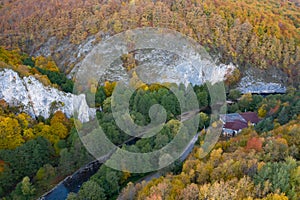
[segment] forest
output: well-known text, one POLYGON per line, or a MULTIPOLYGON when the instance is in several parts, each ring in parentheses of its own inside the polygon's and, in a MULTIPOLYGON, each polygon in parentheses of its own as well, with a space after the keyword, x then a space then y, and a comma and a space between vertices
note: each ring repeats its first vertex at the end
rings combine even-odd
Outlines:
POLYGON ((50 86, 61 89, 63 91, 67 92, 72 93, 74 84, 72 80, 68 79, 65 74, 61 72, 55 62, 51 57, 46 57, 40 56, 36 57, 32 57, 25 53, 22 53, 19 49, 13 50, 7 50, 0 46, 0 68, 4 68, 11 69, 17 72, 22 77, 30 75, 34 77, 46 86, 50 86))
MULTIPOLYGON (((149 182, 140 182, 136 174, 116 171, 103 166, 88 182, 84 183, 78 194, 70 193, 68 200, 95 199, 115 199, 121 190, 120 198, 125 199, 235 199, 298 199, 300 194, 300 169, 299 160, 300 156, 299 145, 299 136, 300 91, 290 87, 289 93, 282 95, 270 95, 266 97, 248 94, 241 95, 236 91, 230 91, 228 99, 239 100, 229 108, 229 112, 241 112, 241 110, 254 111, 258 113, 262 120, 255 127, 250 126, 242 131, 236 138, 221 138, 209 155, 203 159, 199 158, 204 138, 207 133, 201 129, 209 124, 209 116, 203 112, 199 113, 200 117, 199 129, 205 133, 199 137, 197 145, 184 163, 177 162, 162 171, 164 175, 149 182), (115 172, 114 184, 110 178, 103 178, 115 172), (124 176, 129 178, 124 182, 124 176), (100 196, 93 194, 101 194, 100 196)), ((134 145, 124 146, 127 150, 135 152, 146 152, 152 149, 160 148, 169 142, 172 131, 165 129, 154 137, 160 139, 139 139, 134 145)), ((171 120, 166 124, 167 128, 177 121, 171 120)), ((108 113, 105 109, 102 117, 108 113)), ((204 87, 200 92, 206 93, 204 87)))
MULTIPOLYGON (((53 87, 68 93, 75 93, 74 80, 67 78, 68 73, 72 70, 76 63, 69 62, 60 65, 61 61, 71 56, 63 47, 78 48, 94 37, 93 46, 108 37, 127 30, 144 27, 161 27, 175 30, 191 38, 204 47, 216 61, 226 64, 232 63, 239 67, 227 76, 225 82, 228 113, 240 113, 251 111, 257 113, 261 121, 254 126, 251 124, 235 137, 220 137, 217 143, 206 157, 202 158, 204 139, 213 134, 205 129, 219 119, 212 117, 211 96, 208 89, 208 83, 200 86, 190 85, 197 98, 199 123, 197 131, 201 133, 194 148, 185 161, 177 160, 169 166, 152 173, 131 173, 125 170, 118 171, 102 165, 90 179, 82 185, 78 193, 69 193, 67 200, 141 199, 146 200, 224 199, 229 200, 300 200, 300 17, 299 2, 295 0, 169 0, 61 0, 42 1, 36 0, 1 0, 0 5, 0 70, 7 68, 16 71, 21 77, 33 76, 46 86, 53 87), (255 68, 266 72, 276 69, 287 75, 285 94, 243 94, 235 88, 248 68, 255 68), (43 56, 34 54, 45 45, 51 45, 52 41, 56 41, 43 56), (146 181, 144 178, 159 173, 159 177, 146 181)), ((0 200, 27 200, 36 199, 51 189, 66 177, 95 159, 85 148, 76 128, 88 128, 90 123, 80 123, 75 117, 67 118, 63 112, 54 109, 47 120, 41 116, 34 118, 20 111, 20 107, 12 105, 0 98, 0 200)), ((113 100, 112 95, 117 83, 106 81, 102 83, 90 81, 86 95, 87 104, 97 109, 96 120, 103 129, 108 139, 121 148, 131 152, 144 153, 160 149, 173 140, 181 124, 180 117, 184 113, 176 96, 169 88, 174 87, 183 96, 188 98, 187 86, 183 84, 162 83, 149 85, 145 84, 139 85, 133 74, 132 83, 139 87, 130 98, 129 104, 130 116, 137 125, 145 126, 152 122, 148 113, 150 108, 157 103, 166 109, 166 122, 159 133, 149 138, 133 138, 120 129, 114 120, 112 108, 113 100)), ((137 65, 131 53, 120 57, 127 72, 137 65)), ((187 103, 183 105, 187 110, 191 106, 187 103)))
MULTIPOLYGON (((232 62, 243 69, 253 67, 266 70, 272 68, 278 68, 289 76, 288 82, 296 87, 299 82, 299 68, 300 52, 299 46, 300 38, 299 29, 300 23, 299 6, 296 2, 283 0, 278 1, 270 0, 213 0, 186 0, 166 1, 136 0, 132 1, 124 0, 100 1, 96 0, 48 1, 29 0, 25 2, 20 0, 14 1, 2 1, 0 16, 0 45, 9 48, 19 48, 27 53, 31 53, 37 50, 50 38, 55 37, 59 44, 65 41, 75 44, 80 44, 91 36, 95 37, 94 44, 106 37, 127 30, 142 27, 163 27, 178 31, 192 38, 204 47, 213 56, 218 58, 221 62, 226 63, 232 62)), ((70 55, 62 50, 52 54, 54 61, 60 61, 70 55)), ((67 63, 66 66, 59 66, 62 71, 69 72, 75 63, 67 63)))
MULTIPOLYGON (((235 103, 228 105, 228 113, 251 111, 256 111, 262 120, 254 127, 250 126, 235 138, 221 138, 207 158, 199 159, 198 157, 206 132, 203 128, 210 125, 210 96, 207 85, 193 86, 201 110, 198 114, 200 119, 198 131, 203 133, 199 138, 196 146, 186 161, 182 163, 178 161, 161 171, 164 176, 146 183, 137 181, 148 174, 137 174, 117 171, 109 168, 104 165, 100 167, 97 173, 91 177, 89 181, 83 184, 78 194, 70 193, 68 199, 116 199, 120 193, 124 199, 182 199, 187 196, 193 199, 215 198, 236 199, 246 198, 251 199, 299 199, 300 167, 299 136, 300 90, 290 86, 285 94, 263 96, 255 94, 242 94, 237 90, 228 90, 227 99, 235 103)), ((53 112, 47 120, 41 117, 34 119, 24 113, 20 113, 17 107, 12 107, 1 99, 0 136, 0 195, 8 199, 35 199, 51 188, 62 179, 94 159, 84 147, 74 126, 74 118, 69 119, 60 111, 53 112)), ((167 122, 159 133, 152 137, 137 140, 130 144, 124 144, 130 137, 121 130, 114 122, 111 107, 111 96, 116 83, 106 82, 87 93, 87 102, 90 95, 95 95, 95 106, 102 106, 102 111, 97 111, 97 120, 111 141, 129 151, 136 152, 147 152, 160 149, 172 140, 180 123, 177 117, 182 113, 179 103, 174 94, 168 89, 172 84, 163 84, 143 85, 133 93, 130 99, 130 114, 136 124, 144 126, 151 122, 148 113, 150 107, 155 104, 160 104, 166 109, 167 117, 167 122)), ((2 49, 0 59, 4 66, 9 66, 23 76, 34 75, 44 76, 48 83, 62 89, 61 85, 53 79, 52 73, 60 74, 59 70, 52 61, 42 57, 34 58, 21 53, 2 49)), ((186 85, 172 85, 185 95, 186 85)), ((83 128, 89 124, 82 124, 83 128)))

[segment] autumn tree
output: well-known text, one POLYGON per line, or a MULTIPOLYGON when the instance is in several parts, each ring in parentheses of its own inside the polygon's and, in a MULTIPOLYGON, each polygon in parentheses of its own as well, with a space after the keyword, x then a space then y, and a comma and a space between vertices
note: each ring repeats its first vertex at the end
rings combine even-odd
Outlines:
POLYGON ((110 82, 106 81, 104 85, 104 90, 107 97, 110 97, 111 96, 116 85, 116 82, 110 82))
POLYGON ((254 137, 250 139, 247 141, 246 149, 251 150, 249 149, 253 149, 259 152, 260 151, 262 151, 262 143, 261 139, 257 137, 254 137))
POLYGON ((23 143, 24 143, 24 139, 22 138, 21 131, 21 127, 18 121, 15 119, 8 117, 4 117, 0 116, 0 149, 13 149, 19 146, 23 143))

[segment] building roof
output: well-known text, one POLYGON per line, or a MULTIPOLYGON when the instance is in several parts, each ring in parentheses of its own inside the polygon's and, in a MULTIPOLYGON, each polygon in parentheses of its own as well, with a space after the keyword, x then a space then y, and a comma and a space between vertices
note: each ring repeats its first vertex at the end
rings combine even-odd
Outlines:
POLYGON ((233 130, 238 131, 244 128, 247 128, 248 126, 248 122, 253 123, 258 123, 260 120, 256 113, 254 112, 245 112, 245 113, 238 114, 240 113, 234 113, 222 115, 220 115, 220 117, 224 124, 223 128, 225 129, 229 129, 233 130))
POLYGON ((248 122, 254 123, 258 123, 260 120, 258 116, 255 112, 247 112, 239 114, 248 122))
POLYGON ((247 128, 248 126, 249 125, 245 122, 239 121, 238 120, 233 122, 228 122, 224 124, 223 128, 227 129, 236 130, 236 131, 240 130, 244 128, 247 128))
POLYGON ((248 122, 238 113, 231 113, 229 114, 224 114, 220 115, 221 120, 225 123, 229 122, 233 122, 238 120, 239 121, 248 122))

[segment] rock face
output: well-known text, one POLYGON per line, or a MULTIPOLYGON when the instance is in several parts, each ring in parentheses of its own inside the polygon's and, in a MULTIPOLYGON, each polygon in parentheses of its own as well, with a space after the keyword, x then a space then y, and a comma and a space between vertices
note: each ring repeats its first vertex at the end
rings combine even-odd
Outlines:
POLYGON ((286 91, 286 87, 278 83, 273 83, 257 82, 253 83, 244 81, 250 78, 248 77, 244 77, 242 80, 243 87, 239 88, 241 92, 241 93, 245 94, 246 93, 258 93, 262 94, 275 93, 285 93, 286 91))
MULTIPOLYGON (((93 71, 98 75, 100 84, 106 81, 121 81, 128 82, 132 76, 132 72, 134 71, 142 81, 148 84, 155 83, 163 83, 165 82, 178 84, 183 83, 186 85, 191 82, 194 85, 200 85, 206 82, 217 83, 215 82, 223 81, 226 75, 231 72, 237 67, 232 64, 227 65, 223 64, 216 64, 212 61, 204 60, 200 62, 197 67, 192 65, 190 61, 185 59, 174 53, 165 50, 155 49, 144 49, 140 50, 133 51, 134 58, 137 62, 137 66, 133 70, 128 72, 122 65, 123 64, 120 58, 111 63, 109 68, 97 68, 97 71, 93 71)), ((76 74, 75 68, 72 72, 76 74)))
MULTIPOLYGON (((186 60, 173 53, 157 49, 142 49, 134 51, 134 57, 137 61, 139 66, 138 75, 147 79, 151 79, 154 82, 167 82, 186 83, 201 84, 206 81, 214 82, 213 83, 224 80, 224 76, 235 68, 234 64, 227 65, 223 64, 211 66, 204 66, 200 69, 196 69, 186 60)), ((52 56, 55 60, 61 70, 67 73, 69 78, 73 77, 82 65, 82 61, 93 49, 97 44, 95 36, 90 36, 80 44, 72 44, 67 38, 60 42, 54 37, 52 37, 37 50, 34 52, 34 56, 42 55, 47 56, 52 56), (70 66, 74 66, 72 69, 66 66, 70 66)), ((112 63, 108 70, 99 72, 99 82, 102 83, 106 80, 111 81, 128 80, 126 75, 127 71, 123 68, 121 58, 112 63)), ((109 35, 99 32, 98 34, 105 40, 109 35)))
POLYGON ((54 111, 60 110, 65 113, 67 117, 71 117, 75 112, 78 114, 78 119, 82 122, 86 122, 95 117, 95 109, 89 108, 85 99, 85 95, 74 95, 69 93, 65 93, 54 88, 46 87, 36 79, 32 76, 21 78, 17 73, 12 70, 8 69, 4 69, 3 71, 0 71, 0 99, 4 99, 8 104, 16 106, 21 107, 21 110, 27 113, 33 117, 43 116, 44 118, 48 118, 50 114, 56 112, 54 111))
POLYGON ((71 69, 69 66, 73 65, 76 70, 79 66, 82 59, 91 51, 94 46, 95 38, 95 36, 90 36, 84 41, 80 44, 74 44, 70 42, 68 38, 66 38, 61 41, 57 40, 57 38, 56 37, 52 37, 48 39, 48 41, 41 45, 38 50, 36 50, 33 54, 33 56, 38 56, 42 55, 47 57, 48 56, 52 56, 57 64, 61 71, 68 73, 71 69))
POLYGON ((212 62, 208 64, 205 62, 197 67, 193 66, 188 60, 184 59, 173 53, 161 50, 153 49, 151 50, 140 50, 136 51, 134 56, 137 61, 139 66, 137 70, 137 74, 141 77, 146 77, 147 80, 151 80, 154 82, 167 82, 184 83, 186 84, 191 83, 195 85, 200 85, 206 82, 217 83, 215 82, 224 81, 225 75, 233 71, 237 67, 232 64, 227 65, 223 64, 218 65, 212 62))
MULTIPOLYGON (((169 82, 201 84, 207 81, 209 81, 213 83, 224 80, 224 75, 233 71, 236 66, 232 64, 228 65, 222 64, 211 66, 204 66, 200 69, 196 69, 191 66, 188 61, 169 52, 153 49, 142 49, 134 52, 134 57, 137 61, 139 66, 137 73, 139 76, 148 80, 150 79, 154 82, 169 82)), ((80 44, 76 45, 71 43, 68 39, 60 42, 54 37, 51 38, 34 53, 35 56, 40 55, 48 56, 52 55, 55 59, 60 69, 68 73, 68 77, 70 78, 74 76, 82 65, 83 58, 88 55, 97 44, 95 36, 90 36, 80 44), (74 66, 72 69, 65 66, 74 66), (60 55, 60 57, 53 56, 55 55, 60 55)), ((243 93, 284 93, 286 90, 285 86, 287 82, 287 75, 278 69, 271 68, 267 70, 260 70, 254 67, 244 68, 239 68, 242 73, 243 77, 238 86, 238 88, 243 93)), ((109 69, 98 72, 99 82, 102 83, 107 80, 110 81, 116 81, 123 80, 128 81, 127 71, 123 68, 121 58, 112 63, 109 69)), ((109 35, 99 32, 102 38, 107 39, 109 35)))
POLYGON ((242 93, 273 93, 284 93, 286 92, 286 88, 284 84, 285 83, 287 79, 286 75, 279 71, 275 69, 272 69, 267 71, 263 71, 256 69, 248 69, 243 72, 244 76, 241 80, 238 86, 238 88, 241 92, 242 93))

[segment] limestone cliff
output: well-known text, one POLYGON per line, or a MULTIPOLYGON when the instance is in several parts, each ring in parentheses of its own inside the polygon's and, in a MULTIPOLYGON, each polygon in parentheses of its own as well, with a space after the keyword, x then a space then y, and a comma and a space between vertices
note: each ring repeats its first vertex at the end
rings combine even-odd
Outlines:
POLYGON ((28 114, 33 117, 43 116, 44 118, 48 118, 50 114, 56 112, 54 111, 60 110, 65 113, 67 117, 71 117, 75 112, 78 113, 78 119, 82 122, 86 122, 95 116, 95 109, 89 107, 85 99, 85 95, 76 95, 59 91, 58 89, 50 87, 46 87, 40 82, 35 78, 31 76, 21 78, 17 73, 12 70, 8 69, 4 69, 3 71, 0 71, 0 99, 4 99, 7 103, 11 105, 20 107, 20 109, 28 114))

